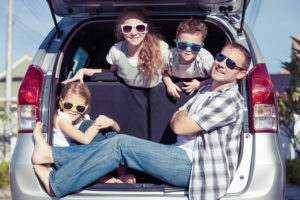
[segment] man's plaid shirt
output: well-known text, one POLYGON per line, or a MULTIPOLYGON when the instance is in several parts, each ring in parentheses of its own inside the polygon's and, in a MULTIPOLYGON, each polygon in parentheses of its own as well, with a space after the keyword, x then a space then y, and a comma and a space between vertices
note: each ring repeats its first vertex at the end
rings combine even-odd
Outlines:
POLYGON ((205 130, 199 133, 195 142, 193 158, 193 165, 190 178, 189 193, 190 200, 215 200, 223 196, 232 180, 237 167, 241 131, 243 120, 244 100, 242 96, 240 95, 237 83, 213 93, 201 103, 201 96, 210 89, 211 85, 209 84, 201 88, 197 95, 188 101, 180 110, 187 110, 189 115, 205 130), (202 104, 202 106, 198 107, 196 112, 190 110, 195 104, 202 104))

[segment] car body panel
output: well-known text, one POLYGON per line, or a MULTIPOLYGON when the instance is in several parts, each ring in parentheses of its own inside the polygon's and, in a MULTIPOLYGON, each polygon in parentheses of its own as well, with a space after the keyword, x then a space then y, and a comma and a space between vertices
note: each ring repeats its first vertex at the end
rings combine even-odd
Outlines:
MULTIPOLYGON (((242 0, 219 0, 187 1, 188 6, 197 5, 191 13, 183 9, 177 11, 187 2, 181 1, 91 1, 50 0, 57 15, 64 16, 58 25, 61 31, 59 34, 55 28, 52 29, 39 48, 33 59, 32 63, 40 67, 44 73, 44 80, 43 91, 41 97, 41 102, 40 117, 44 125, 43 132, 51 133, 52 129, 53 111, 55 107, 57 88, 57 83, 59 80, 61 71, 64 69, 63 62, 68 47, 77 34, 89 24, 96 23, 109 22, 113 23, 119 11, 130 3, 134 6, 138 4, 148 4, 157 8, 158 13, 152 12, 151 15, 156 19, 160 16, 161 20, 176 19, 180 20, 192 16, 200 18, 206 15, 203 19, 207 22, 214 24, 222 29, 229 40, 239 42, 249 49, 252 58, 251 67, 255 66, 256 64, 265 62, 257 44, 247 25, 244 25, 242 34, 236 33, 240 26, 241 17, 235 15, 241 13, 242 0), (237 7, 230 14, 232 19, 229 19, 219 12, 219 5, 227 6, 233 5, 237 7), (199 2, 206 5, 211 8, 210 14, 199 12, 199 2), (169 12, 163 4, 170 4, 174 2, 178 5, 169 6, 169 12), (102 12, 88 12, 100 8, 102 12), (68 13, 68 9, 73 9, 72 13, 68 13), (212 3, 218 3, 213 7, 212 3), (106 8, 108 12, 103 12, 106 8)), ((285 166, 278 139, 278 133, 251 133, 249 126, 249 100, 247 83, 247 79, 245 78, 240 81, 240 90, 244 97, 245 101, 245 117, 243 128, 240 158, 239 166, 232 182, 225 196, 220 199, 225 200, 235 200, 239 199, 250 200, 262 200, 284 199, 285 191, 285 166)), ((11 161, 10 172, 10 182, 13 200, 43 200, 54 199, 47 195, 34 173, 31 158, 34 145, 32 137, 32 133, 23 133, 18 135, 18 139, 14 153, 11 161)), ((171 200, 175 199, 184 200, 188 199, 188 192, 172 188, 167 190, 143 191, 116 190, 115 188, 104 190, 100 190, 95 187, 91 186, 73 194, 68 195, 62 199, 76 200, 115 199, 121 200, 153 199, 171 200)), ((47 140, 51 144, 51 134, 47 134, 47 140)))
MULTIPOLYGON (((162 13, 170 11, 171 12, 193 12, 195 11, 212 14, 224 14, 224 8, 231 14, 238 14, 242 13, 244 1, 242 0, 186 0, 182 1, 170 0, 164 0, 132 1, 124 0, 120 1, 110 0, 97 0, 99 1, 91 0, 50 0, 51 5, 52 5, 55 12, 58 16, 78 16, 97 15, 101 15, 106 12, 106 13, 115 12, 120 10, 120 8, 131 6, 151 7, 152 12, 162 13)), ((246 0, 247 6, 251 0, 246 0)))

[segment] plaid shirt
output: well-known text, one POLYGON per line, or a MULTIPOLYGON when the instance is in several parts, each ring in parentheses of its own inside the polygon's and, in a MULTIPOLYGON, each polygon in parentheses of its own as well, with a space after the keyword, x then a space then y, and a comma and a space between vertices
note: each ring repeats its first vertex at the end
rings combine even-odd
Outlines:
POLYGON ((216 200, 223 196, 232 180, 237 167, 241 129, 242 129, 243 117, 244 101, 238 90, 238 85, 236 84, 212 93, 208 98, 204 98, 204 102, 201 102, 201 96, 210 89, 211 85, 209 84, 201 88, 197 95, 188 101, 180 110, 187 110, 190 117, 191 117, 205 130, 198 134, 195 142, 193 158, 193 165, 190 178, 189 193, 190 200, 216 200), (194 106, 198 104, 201 106, 194 106))

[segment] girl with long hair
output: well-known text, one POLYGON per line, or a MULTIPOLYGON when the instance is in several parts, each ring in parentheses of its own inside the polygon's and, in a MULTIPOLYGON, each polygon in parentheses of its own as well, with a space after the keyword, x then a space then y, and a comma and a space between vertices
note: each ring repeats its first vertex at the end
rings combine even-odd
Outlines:
POLYGON ((164 61, 167 57, 168 53, 168 44, 160 39, 157 34, 153 33, 152 26, 147 17, 145 10, 141 8, 126 8, 120 15, 115 30, 116 39, 122 40, 112 46, 106 58, 107 62, 111 64, 110 70, 104 69, 90 69, 84 68, 79 70, 74 77, 62 83, 67 83, 72 81, 79 80, 82 82, 84 75, 91 76, 95 73, 109 71, 114 72, 116 71, 118 76, 123 79, 126 84, 133 87, 152 88, 162 82, 162 69, 164 65, 164 61))

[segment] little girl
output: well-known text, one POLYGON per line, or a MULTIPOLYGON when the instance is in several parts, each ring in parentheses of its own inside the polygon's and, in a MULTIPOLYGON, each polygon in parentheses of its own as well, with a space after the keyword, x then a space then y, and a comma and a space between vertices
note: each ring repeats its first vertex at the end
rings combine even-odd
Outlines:
MULTIPOLYGON (((73 82, 65 85, 60 97, 59 104, 59 110, 55 113, 54 120, 53 139, 54 137, 53 144, 55 146, 67 146, 76 144, 76 142, 82 144, 88 144, 98 135, 99 131, 108 128, 110 128, 119 133, 120 129, 118 124, 113 120, 103 115, 99 115, 95 121, 96 122, 91 123, 90 117, 86 113, 89 107, 90 99, 91 95, 89 89, 84 83, 73 82)), ((99 134, 100 137, 103 134, 99 134)))
POLYGON ((111 64, 110 70, 100 69, 90 69, 84 68, 79 70, 74 77, 63 82, 64 84, 78 79, 82 82, 84 75, 91 76, 95 73, 109 71, 113 72, 116 71, 118 76, 122 78, 127 85, 135 87, 152 88, 162 82, 162 68, 168 55, 168 44, 160 39, 156 34, 152 33, 151 25, 148 20, 148 18, 143 9, 139 8, 126 8, 121 14, 115 29, 116 37, 118 40, 122 40, 112 46, 106 58, 107 62, 111 64))
MULTIPOLYGON (((86 84, 77 82, 72 82, 65 85, 61 94, 59 102, 59 110, 55 114, 54 119, 53 138, 53 146, 67 146, 81 144, 88 144, 94 141, 100 141, 112 137, 117 134, 120 130, 119 124, 112 119, 104 115, 99 115, 95 121, 90 120, 89 114, 86 114, 89 108, 90 99, 91 95, 89 90, 86 84), (112 129, 113 131, 106 133, 103 131, 107 129, 112 129)), ((130 182, 135 182, 133 175, 128 174, 126 168, 120 166, 120 167, 117 171, 119 175, 120 179, 117 179, 107 175, 101 178, 99 182, 114 183, 130 182)), ((38 122, 35 131, 41 131, 41 122, 38 122)))

